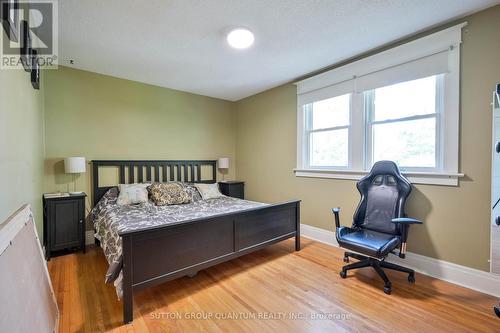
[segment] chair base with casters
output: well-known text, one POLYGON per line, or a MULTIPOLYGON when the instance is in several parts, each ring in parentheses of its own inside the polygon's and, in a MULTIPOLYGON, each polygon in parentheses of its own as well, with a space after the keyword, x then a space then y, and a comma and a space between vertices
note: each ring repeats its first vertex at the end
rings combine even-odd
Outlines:
POLYGON ((396 164, 391 161, 379 161, 374 164, 369 174, 361 179, 356 185, 361 198, 353 218, 352 227, 340 226, 340 208, 332 208, 335 217, 336 237, 339 246, 347 251, 344 255, 344 262, 349 262, 349 258, 354 258, 360 261, 342 267, 340 276, 346 279, 348 270, 370 267, 374 269, 384 282, 384 292, 390 295, 392 286, 391 282, 383 269, 388 269, 408 273, 408 282, 415 283, 415 275, 414 270, 385 261, 389 254, 396 254, 401 258, 405 258, 407 245, 409 227, 413 224, 423 224, 418 220, 407 217, 404 210, 405 202, 411 191, 411 184, 400 172, 396 164))
POLYGON ((342 270, 339 275, 343 278, 347 278, 347 271, 349 270, 368 267, 372 267, 382 279, 384 282, 384 292, 387 294, 391 294, 392 284, 382 268, 384 268, 401 272, 408 273, 408 281, 414 284, 415 280, 415 275, 413 270, 393 263, 387 262, 383 259, 379 259, 361 255, 356 253, 350 252, 344 252, 344 262, 349 263, 349 257, 351 257, 359 260, 360 261, 344 266, 342 270))

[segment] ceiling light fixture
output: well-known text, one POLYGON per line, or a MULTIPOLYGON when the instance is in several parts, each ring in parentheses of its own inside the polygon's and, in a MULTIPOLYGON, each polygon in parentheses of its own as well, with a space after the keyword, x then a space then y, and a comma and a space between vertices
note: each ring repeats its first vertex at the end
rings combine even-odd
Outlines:
POLYGON ((249 30, 245 28, 235 28, 228 33, 226 38, 229 45, 234 48, 239 49, 245 49, 251 46, 254 42, 255 38, 254 39, 254 34, 249 30))

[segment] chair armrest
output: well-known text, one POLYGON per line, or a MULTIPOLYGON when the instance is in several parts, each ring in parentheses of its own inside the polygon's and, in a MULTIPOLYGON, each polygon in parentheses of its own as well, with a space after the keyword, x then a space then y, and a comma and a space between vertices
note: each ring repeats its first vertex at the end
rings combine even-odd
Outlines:
POLYGON ((390 221, 393 223, 399 223, 403 225, 418 224, 423 224, 423 222, 413 218, 404 217, 400 218, 395 218, 390 221))
POLYGON ((391 220, 391 222, 396 224, 400 227, 401 233, 401 242, 399 256, 401 258, 405 258, 406 254, 407 243, 408 237, 408 231, 410 227, 410 225, 415 224, 422 224, 423 222, 419 220, 412 218, 406 217, 402 217, 400 218, 395 218, 391 220))
POLYGON ((340 212, 340 208, 338 207, 334 208, 332 208, 332 211, 335 217, 335 222, 336 228, 340 228, 340 218, 339 214, 340 212))

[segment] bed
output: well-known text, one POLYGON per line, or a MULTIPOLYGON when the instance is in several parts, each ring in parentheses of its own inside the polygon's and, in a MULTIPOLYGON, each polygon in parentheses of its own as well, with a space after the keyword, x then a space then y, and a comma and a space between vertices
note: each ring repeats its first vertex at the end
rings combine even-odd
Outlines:
POLYGON ((130 323, 133 319, 133 292, 160 284, 173 279, 187 275, 194 275, 199 271, 284 240, 295 237, 295 250, 300 251, 300 200, 295 200, 277 204, 267 204, 227 197, 222 198, 197 201, 189 204, 164 207, 157 207, 150 203, 140 206, 121 208, 114 205, 114 185, 100 186, 100 172, 116 169, 119 184, 134 183, 176 181, 186 183, 216 183, 216 161, 208 160, 183 160, 179 161, 165 160, 146 161, 130 160, 93 160, 92 165, 93 202, 94 206, 92 214, 97 226, 96 234, 99 239, 111 266, 106 278, 114 281, 123 303, 123 322, 130 323))

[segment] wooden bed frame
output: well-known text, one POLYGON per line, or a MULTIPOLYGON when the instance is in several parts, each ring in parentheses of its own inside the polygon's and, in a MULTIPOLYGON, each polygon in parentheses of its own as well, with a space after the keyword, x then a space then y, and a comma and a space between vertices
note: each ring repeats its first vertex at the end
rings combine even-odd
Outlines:
MULTIPOLYGON (((128 232, 121 233, 122 240, 123 274, 123 322, 130 323, 133 319, 133 292, 187 275, 191 276, 204 269, 252 252, 289 238, 295 237, 295 250, 300 251, 300 199, 288 202, 203 218, 128 232)), ((99 186, 99 171, 101 167, 114 167, 118 169, 119 183, 129 183, 151 181, 179 181, 195 183, 216 183, 216 160, 187 160, 173 161, 167 160, 141 161, 93 160, 92 164, 93 192, 93 204, 97 204, 101 198, 111 186, 99 186), (202 167, 211 167, 211 179, 202 179, 202 167)))

